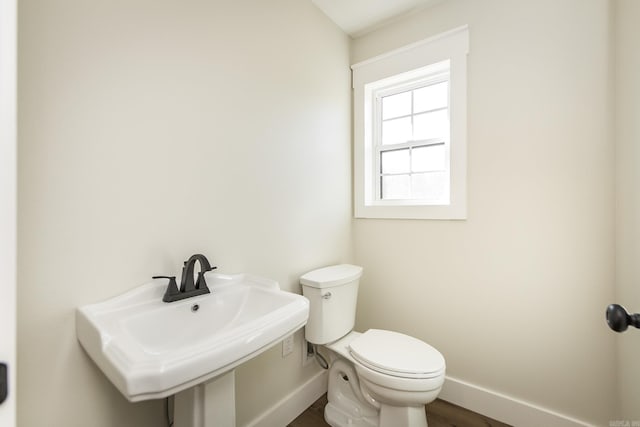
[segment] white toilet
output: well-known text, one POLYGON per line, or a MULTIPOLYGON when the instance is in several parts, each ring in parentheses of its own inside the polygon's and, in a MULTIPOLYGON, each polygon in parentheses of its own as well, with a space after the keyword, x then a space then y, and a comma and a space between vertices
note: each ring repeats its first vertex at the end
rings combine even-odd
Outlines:
POLYGON ((445 373, 445 361, 443 356, 434 348, 420 340, 397 332, 373 329, 360 333, 353 331, 354 327, 359 280, 362 274, 362 267, 344 264, 318 269, 305 274, 300 279, 304 296, 310 300, 310 312, 305 332, 306 340, 313 344, 325 346, 331 353, 331 363, 329 369, 328 403, 325 409, 325 419, 332 427, 426 427, 427 423, 424 406, 437 397, 443 385, 445 373))

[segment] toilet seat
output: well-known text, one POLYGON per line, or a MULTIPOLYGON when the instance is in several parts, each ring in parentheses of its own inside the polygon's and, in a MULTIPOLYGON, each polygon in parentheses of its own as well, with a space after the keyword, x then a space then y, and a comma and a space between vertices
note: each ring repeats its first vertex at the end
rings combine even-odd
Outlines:
POLYGON ((349 350, 352 357, 359 363, 373 371, 390 376, 409 379, 428 379, 442 376, 445 369, 445 360, 441 353, 427 343, 412 337, 396 332, 384 330, 370 329, 352 341, 349 345, 349 350))

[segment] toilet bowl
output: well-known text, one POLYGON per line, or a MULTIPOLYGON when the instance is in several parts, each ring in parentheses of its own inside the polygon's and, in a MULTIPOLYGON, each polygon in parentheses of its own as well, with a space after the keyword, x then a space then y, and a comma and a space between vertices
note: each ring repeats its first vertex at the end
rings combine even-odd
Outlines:
POLYGON ((439 352, 427 344, 409 336, 390 331, 372 329, 362 334, 354 331, 337 341, 324 346, 331 352, 331 365, 329 369, 328 403, 325 409, 325 420, 333 427, 359 426, 366 427, 380 426, 385 427, 426 427, 425 405, 435 399, 441 390, 444 380, 444 359, 439 352), (396 368, 392 358, 395 352, 403 363, 396 368))
POLYGON ((312 271, 302 276, 303 295, 310 299, 310 313, 305 332, 308 341, 329 350, 331 357, 328 386, 328 403, 325 409, 325 420, 333 427, 427 427, 425 405, 437 397, 444 383, 445 371, 445 360, 441 353, 425 342, 401 333, 377 329, 370 329, 363 333, 353 331, 358 285, 362 271, 361 267, 350 265, 339 265, 312 271))

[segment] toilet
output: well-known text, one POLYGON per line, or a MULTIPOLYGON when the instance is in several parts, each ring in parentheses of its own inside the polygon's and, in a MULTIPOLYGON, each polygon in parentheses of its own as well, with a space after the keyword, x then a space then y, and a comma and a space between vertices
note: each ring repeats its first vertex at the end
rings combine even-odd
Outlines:
POLYGON ((305 330, 305 337, 308 342, 325 348, 331 352, 328 383, 328 403, 325 408, 325 421, 333 427, 427 427, 425 405, 436 399, 444 383, 445 371, 445 360, 441 353, 423 341, 397 332, 377 329, 370 329, 362 333, 353 331, 355 320, 357 296, 362 267, 348 264, 343 264, 317 269, 305 274, 300 279, 304 296, 310 300, 309 318, 305 330))

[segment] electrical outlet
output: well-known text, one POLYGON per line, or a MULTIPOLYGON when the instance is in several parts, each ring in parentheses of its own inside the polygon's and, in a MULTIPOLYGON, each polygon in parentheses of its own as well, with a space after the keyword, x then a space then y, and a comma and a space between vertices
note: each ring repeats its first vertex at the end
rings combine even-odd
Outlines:
POLYGON ((303 367, 314 361, 314 356, 312 344, 307 341, 304 337, 301 341, 302 341, 302 365, 303 367))
POLYGON ((284 339, 282 343, 282 356, 283 358, 287 356, 293 352, 294 340, 293 335, 291 335, 284 339))

